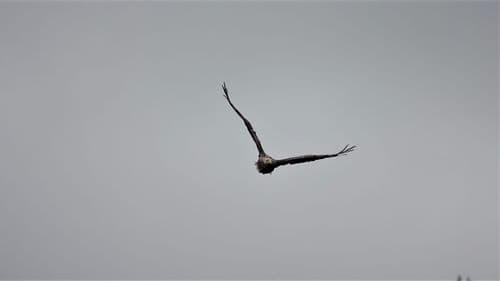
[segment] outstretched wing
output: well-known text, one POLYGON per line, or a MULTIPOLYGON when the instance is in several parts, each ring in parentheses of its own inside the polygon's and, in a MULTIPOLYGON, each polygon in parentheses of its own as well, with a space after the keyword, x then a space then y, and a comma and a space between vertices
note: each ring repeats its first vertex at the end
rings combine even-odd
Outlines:
POLYGON ((290 164, 296 164, 314 161, 322 159, 340 156, 345 155, 350 152, 353 151, 356 146, 351 146, 347 145, 339 152, 334 154, 312 155, 305 155, 293 157, 282 159, 276 160, 277 167, 278 166, 290 164))
POLYGON ((259 152, 259 156, 261 155, 265 155, 265 153, 262 146, 260 141, 258 138, 256 133, 253 128, 251 124, 239 111, 233 104, 230 99, 227 88, 225 82, 224 82, 222 86, 224 92, 224 96, 227 100, 230 105, 233 109, 243 121, 247 129, 256 145, 259 152))

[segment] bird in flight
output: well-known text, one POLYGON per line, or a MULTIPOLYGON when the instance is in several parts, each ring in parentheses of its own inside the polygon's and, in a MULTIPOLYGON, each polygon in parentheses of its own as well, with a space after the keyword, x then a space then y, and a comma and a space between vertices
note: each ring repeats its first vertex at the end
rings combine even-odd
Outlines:
POLYGON ((342 156, 354 150, 355 146, 346 145, 343 149, 338 152, 334 154, 306 155, 297 156, 281 159, 275 159, 270 156, 265 152, 261 143, 257 136, 257 135, 251 124, 243 115, 234 105, 231 100, 225 82, 221 85, 224 92, 224 96, 228 102, 231 107, 236 113, 243 121, 246 127, 257 147, 259 153, 257 162, 255 164, 258 171, 263 174, 268 174, 272 173, 274 169, 278 167, 283 165, 304 163, 332 157, 342 156))

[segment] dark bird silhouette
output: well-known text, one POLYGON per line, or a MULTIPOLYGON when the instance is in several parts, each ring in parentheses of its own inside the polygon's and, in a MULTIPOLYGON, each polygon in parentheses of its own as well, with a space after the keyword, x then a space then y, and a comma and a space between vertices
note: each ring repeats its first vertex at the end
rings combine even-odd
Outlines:
MULTIPOLYGON (((459 274, 457 278, 457 281, 463 281, 463 279, 461 275, 459 274)), ((471 281, 471 280, 470 276, 467 276, 466 281, 471 281)))
POLYGON ((265 152, 261 143, 256 133, 251 124, 243 115, 234 105, 231 100, 225 83, 224 81, 222 88, 224 92, 224 96, 227 100, 229 104, 232 108, 243 121, 246 127, 257 147, 259 153, 257 162, 255 164, 259 172, 263 174, 270 174, 276 168, 283 165, 304 163, 332 157, 342 156, 354 150, 355 146, 351 146, 347 145, 340 151, 334 154, 308 155, 304 155, 281 159, 275 159, 270 156, 265 152))

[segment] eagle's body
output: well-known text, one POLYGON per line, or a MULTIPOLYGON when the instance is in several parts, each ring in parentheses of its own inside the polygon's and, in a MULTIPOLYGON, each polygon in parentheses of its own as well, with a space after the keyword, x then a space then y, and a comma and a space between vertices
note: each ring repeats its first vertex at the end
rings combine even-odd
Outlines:
POLYGON ((255 164, 259 172, 263 174, 268 174, 272 173, 275 168, 283 165, 303 163, 333 157, 344 155, 354 150, 356 146, 352 146, 346 145, 340 152, 333 154, 309 155, 304 155, 298 156, 282 159, 275 159, 265 153, 261 143, 256 134, 251 124, 232 103, 229 97, 228 91, 225 82, 222 86, 224 92, 224 96, 232 108, 243 121, 246 127, 257 147, 259 154, 257 162, 255 164))
POLYGON ((255 164, 256 166, 258 171, 263 174, 267 174, 272 173, 273 170, 277 167, 276 163, 277 161, 271 157, 267 155, 260 155, 258 158, 257 162, 255 164))

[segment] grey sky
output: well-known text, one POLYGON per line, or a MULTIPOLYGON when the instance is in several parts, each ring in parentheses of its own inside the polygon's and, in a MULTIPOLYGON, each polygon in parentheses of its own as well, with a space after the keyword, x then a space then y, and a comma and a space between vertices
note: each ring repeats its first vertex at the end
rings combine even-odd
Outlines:
POLYGON ((498 94, 498 2, 404 2, 380 2, 274 3, 270 2, 152 3, 0 3, 0 279, 183 279, 452 279, 459 273, 479 279, 498 279, 498 94), (336 152, 349 142, 360 147, 347 157, 279 168, 270 175, 259 175, 253 165, 258 153, 243 125, 222 97, 221 82, 226 80, 234 102, 252 122, 269 155, 280 158, 296 154, 336 152))

